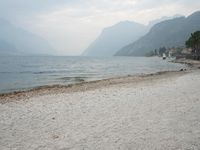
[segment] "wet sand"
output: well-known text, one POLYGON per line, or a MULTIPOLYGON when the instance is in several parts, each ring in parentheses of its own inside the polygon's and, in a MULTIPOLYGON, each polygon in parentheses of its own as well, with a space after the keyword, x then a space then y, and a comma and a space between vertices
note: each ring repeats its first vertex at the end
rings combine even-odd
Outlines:
POLYGON ((7 150, 13 149, 22 150, 100 150, 153 149, 165 150, 178 149, 200 149, 200 77, 200 70, 195 69, 186 71, 168 72, 147 75, 122 77, 68 86, 64 86, 42 87, 38 89, 10 94, 0 95, 0 150, 7 150))

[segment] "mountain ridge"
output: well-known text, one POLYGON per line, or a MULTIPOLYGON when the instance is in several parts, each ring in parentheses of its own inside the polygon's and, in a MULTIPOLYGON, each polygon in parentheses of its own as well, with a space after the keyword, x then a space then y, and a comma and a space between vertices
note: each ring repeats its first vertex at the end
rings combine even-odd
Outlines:
POLYGON ((23 29, 14 25, 10 22, 9 21, 2 18, 0 18, 0 42, 1 40, 0 47, 0 54, 17 55, 29 55, 52 54, 53 52, 53 48, 41 37, 23 29), (14 49, 12 50, 11 51, 11 46, 14 49))
POLYGON ((125 45, 133 41, 134 41, 146 33, 146 27, 143 25, 135 22, 127 21, 123 21, 114 25, 103 29, 101 33, 93 43, 84 51, 82 55, 87 56, 110 56, 114 55, 116 51, 123 47, 125 45))
POLYGON ((115 54, 117 56, 143 56, 147 53, 156 49, 158 49, 161 47, 167 47, 165 48, 184 46, 186 40, 189 38, 190 34, 198 30, 200 30, 200 11, 194 13, 187 17, 182 17, 176 18, 161 22, 153 26, 149 32, 145 35, 136 41, 124 47, 115 54))
POLYGON ((183 15, 175 15, 173 16, 167 17, 163 17, 156 20, 151 21, 148 25, 144 25, 133 21, 127 21, 129 20, 123 21, 122 21, 114 25, 103 29, 101 33, 96 39, 95 41, 91 43, 87 49, 81 54, 84 56, 99 56, 97 57, 106 56, 112 56, 118 51, 126 45, 136 41, 147 33, 149 33, 148 32, 154 24, 158 23, 165 20, 169 20, 183 15))

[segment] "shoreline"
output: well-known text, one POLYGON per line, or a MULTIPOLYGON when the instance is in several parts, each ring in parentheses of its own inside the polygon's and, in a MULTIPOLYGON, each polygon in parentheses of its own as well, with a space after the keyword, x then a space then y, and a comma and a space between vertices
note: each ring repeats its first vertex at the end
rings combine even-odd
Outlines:
POLYGON ((200 69, 200 61, 189 59, 183 58, 179 58, 181 59, 176 59, 172 61, 174 63, 178 63, 187 65, 192 69, 200 69))
POLYGON ((138 84, 138 83, 150 80, 157 80, 182 75, 191 72, 185 69, 180 69, 182 70, 172 71, 165 71, 147 74, 133 75, 122 76, 105 79, 92 81, 78 83, 66 85, 53 85, 41 86, 29 89, 21 90, 12 92, 4 93, 0 93, 0 103, 3 104, 9 102, 11 102, 21 100, 35 96, 50 95, 52 94, 67 93, 81 92, 93 90, 111 86, 116 85, 134 83, 138 84))
POLYGON ((54 85, 48 85, 31 88, 20 90, 3 93, 0 93, 0 103, 3 104, 9 102, 17 101, 22 99, 29 98, 34 96, 38 96, 51 94, 68 93, 85 91, 92 90, 109 86, 120 84, 133 83, 137 83, 142 82, 145 80, 155 80, 169 77, 167 75, 171 76, 170 77, 179 75, 183 75, 192 71, 192 70, 196 70, 200 68, 200 62, 198 61, 186 59, 180 58, 182 59, 178 59, 171 61, 174 63, 179 63, 187 65, 188 67, 187 69, 183 68, 179 70, 173 71, 164 71, 146 74, 132 75, 113 77, 105 79, 98 80, 92 81, 88 81, 77 83, 65 85, 56 84, 54 85))

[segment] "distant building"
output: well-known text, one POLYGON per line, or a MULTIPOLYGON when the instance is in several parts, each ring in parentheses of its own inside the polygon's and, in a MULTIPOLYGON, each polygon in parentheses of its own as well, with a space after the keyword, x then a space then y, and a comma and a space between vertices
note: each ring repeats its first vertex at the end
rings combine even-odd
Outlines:
POLYGON ((192 53, 192 49, 190 48, 185 48, 182 50, 182 54, 191 54, 192 53))

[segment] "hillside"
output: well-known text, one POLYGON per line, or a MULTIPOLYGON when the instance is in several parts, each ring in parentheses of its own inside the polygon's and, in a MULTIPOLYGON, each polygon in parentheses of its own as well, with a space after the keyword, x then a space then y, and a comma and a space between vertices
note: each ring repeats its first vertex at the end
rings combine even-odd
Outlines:
POLYGON ((86 56, 111 56, 113 55, 120 49, 125 45, 134 41, 138 39, 142 36, 147 32, 147 30, 145 26, 134 22, 124 21, 125 22, 121 22, 115 25, 104 29, 98 38, 84 51, 83 55, 86 56))
POLYGON ((186 18, 185 17, 181 17, 165 21, 164 21, 153 26, 149 32, 144 36, 138 40, 124 47, 115 54, 115 55, 120 56, 142 56, 149 52, 159 48, 162 47, 173 47, 184 46, 186 40, 189 38, 190 34, 198 30, 200 30, 200 12, 196 12, 186 18))
POLYGON ((14 55, 18 53, 19 53, 16 48, 12 45, 8 43, 3 40, 0 39, 0 56, 10 55, 14 55))
POLYGON ((8 21, 4 19, 0 19, 0 55, 22 55, 20 54, 30 55, 35 54, 33 55, 46 54, 52 54, 53 52, 52 48, 49 45, 44 39, 25 30, 15 26, 8 21))

